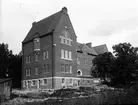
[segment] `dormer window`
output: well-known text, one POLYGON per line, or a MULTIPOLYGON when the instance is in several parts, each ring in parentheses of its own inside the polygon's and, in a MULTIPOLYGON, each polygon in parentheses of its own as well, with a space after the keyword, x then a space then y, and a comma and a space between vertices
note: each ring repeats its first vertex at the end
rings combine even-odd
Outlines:
POLYGON ((35 38, 34 41, 34 51, 40 50, 40 38, 35 38))
POLYGON ((61 38, 61 43, 64 44, 71 46, 71 42, 72 42, 71 36, 68 31, 67 26, 64 26, 66 27, 62 30, 60 38, 61 38))

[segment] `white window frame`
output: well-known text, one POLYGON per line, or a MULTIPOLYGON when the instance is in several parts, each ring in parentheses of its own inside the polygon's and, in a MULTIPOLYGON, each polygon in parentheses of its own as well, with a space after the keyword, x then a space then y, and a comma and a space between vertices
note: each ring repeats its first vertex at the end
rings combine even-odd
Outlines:
POLYGON ((46 59, 46 52, 44 50, 43 54, 43 58, 46 59))
POLYGON ((26 68, 26 76, 28 76, 28 68, 26 68))
POLYGON ((68 57, 71 61, 72 57, 72 52, 70 50, 69 53, 68 57))
POLYGON ((64 54, 65 56, 64 52, 63 48, 62 50, 61 48, 61 58, 65 59, 64 58, 64 54))
POLYGON ((68 52, 69 51, 65 50, 65 59, 68 59, 68 52))
POLYGON ((69 68, 71 74, 72 72, 72 65, 69 65, 69 68))
POLYGON ((31 69, 29 67, 28 72, 28 76, 31 76, 31 69))

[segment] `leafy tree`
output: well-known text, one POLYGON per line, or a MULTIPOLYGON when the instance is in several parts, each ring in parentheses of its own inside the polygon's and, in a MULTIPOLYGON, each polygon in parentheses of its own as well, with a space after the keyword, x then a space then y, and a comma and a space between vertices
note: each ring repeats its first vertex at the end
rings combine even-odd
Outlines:
POLYGON ((108 79, 111 78, 112 74, 112 73, 111 69, 112 71, 112 64, 115 58, 114 57, 111 52, 106 52, 102 54, 99 54, 93 61, 93 65, 94 69, 92 71, 92 76, 100 78, 105 81, 107 81, 107 77, 108 79))
POLYGON ((138 53, 138 48, 133 47, 130 43, 120 43, 116 45, 112 46, 114 55, 113 57, 112 53, 108 52, 98 55, 93 61, 94 69, 92 70, 92 74, 94 77, 98 77, 106 81, 106 78, 110 78, 111 82, 114 84, 123 84, 130 83, 138 78, 138 56, 137 51, 138 53))
POLYGON ((137 75, 136 72, 138 68, 138 56, 137 54, 138 48, 133 47, 130 43, 121 43, 117 45, 115 45, 111 48, 113 48, 113 53, 115 54, 116 60, 115 67, 116 65, 116 70, 114 70, 114 75, 115 73, 114 79, 116 82, 125 83, 129 83, 134 80, 136 75, 137 75))
POLYGON ((9 58, 10 60, 12 56, 13 56, 12 51, 8 49, 8 44, 6 44, 2 43, 1 45, 0 43, 0 78, 10 77, 11 75, 10 76, 11 72, 9 68, 10 66, 9 62, 9 58))
POLYGON ((21 66, 22 62, 21 57, 21 53, 17 54, 19 55, 15 54, 15 55, 11 52, 13 51, 8 49, 8 44, 6 44, 2 43, 1 45, 0 43, 0 78, 13 78, 13 87, 17 87, 16 88, 21 86, 21 66))

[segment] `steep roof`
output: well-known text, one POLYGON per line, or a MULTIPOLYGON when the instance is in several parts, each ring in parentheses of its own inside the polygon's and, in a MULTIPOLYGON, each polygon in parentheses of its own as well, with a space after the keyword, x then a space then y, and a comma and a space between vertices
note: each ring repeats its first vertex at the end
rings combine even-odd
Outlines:
POLYGON ((106 44, 102 44, 104 45, 101 45, 93 47, 94 49, 97 53, 97 54, 101 54, 105 52, 108 52, 108 48, 107 48, 106 44))
POLYGON ((27 42, 33 39, 36 33, 37 34, 40 36, 41 36, 45 35, 53 31, 53 29, 55 29, 59 22, 63 13, 64 13, 65 9, 66 9, 67 12, 67 8, 65 7, 63 8, 62 9, 62 10, 44 19, 37 22, 34 22, 32 25, 32 27, 23 41, 23 43, 27 42))
POLYGON ((83 49, 86 45, 87 47, 86 48, 86 52, 91 54, 94 55, 98 55, 95 50, 91 47, 87 46, 89 45, 78 43, 77 41, 77 49, 78 51, 82 51, 83 53, 83 49))

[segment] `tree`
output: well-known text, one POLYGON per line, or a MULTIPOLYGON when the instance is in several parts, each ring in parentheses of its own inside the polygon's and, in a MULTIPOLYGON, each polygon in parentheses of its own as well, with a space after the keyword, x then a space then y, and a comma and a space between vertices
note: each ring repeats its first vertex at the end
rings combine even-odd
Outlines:
POLYGON ((97 56, 96 57, 93 61, 93 65, 94 69, 93 68, 91 74, 92 72, 92 76, 100 78, 106 82, 107 82, 107 78, 111 78, 112 76, 112 64, 115 58, 114 57, 111 52, 106 52, 102 54, 100 54, 97 56))
POLYGON ((138 56, 137 54, 138 48, 133 47, 130 43, 120 43, 117 45, 115 45, 111 48, 113 48, 113 53, 115 54, 116 60, 115 67, 116 65, 116 70, 114 70, 114 79, 116 82, 125 83, 129 83, 134 80, 136 75, 137 75, 136 72, 138 68, 138 56))
POLYGON ((10 68, 9 60, 13 55, 12 56, 12 51, 8 49, 8 44, 6 44, 2 43, 1 45, 0 43, 0 75, 1 73, 0 78, 4 78, 12 76, 10 75, 11 73, 10 69, 9 66, 10 68))
POLYGON ((21 85, 21 66, 22 62, 21 57, 22 56, 21 53, 17 54, 14 55, 12 52, 13 51, 8 49, 8 44, 6 44, 2 43, 1 45, 0 43, 0 78, 13 78, 13 87, 19 88, 21 85))

